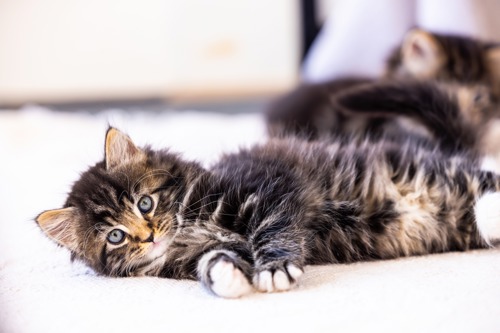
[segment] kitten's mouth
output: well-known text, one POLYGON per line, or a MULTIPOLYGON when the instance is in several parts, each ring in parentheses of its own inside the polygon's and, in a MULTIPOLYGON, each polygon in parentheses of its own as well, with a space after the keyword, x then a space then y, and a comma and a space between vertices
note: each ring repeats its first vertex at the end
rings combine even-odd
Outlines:
POLYGON ((156 239, 151 243, 149 252, 147 255, 148 259, 155 260, 164 255, 166 251, 169 244, 169 238, 165 235, 164 235, 156 239))
POLYGON ((167 242, 167 237, 168 236, 164 235, 158 238, 153 241, 153 248, 155 248, 159 246, 160 246, 166 242, 167 242))

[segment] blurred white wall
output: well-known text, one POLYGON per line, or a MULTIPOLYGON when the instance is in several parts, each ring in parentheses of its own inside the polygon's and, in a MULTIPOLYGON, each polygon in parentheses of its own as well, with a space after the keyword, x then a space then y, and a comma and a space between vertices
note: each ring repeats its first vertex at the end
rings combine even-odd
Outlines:
POLYGON ((271 93, 286 89, 296 82, 300 55, 299 6, 296 0, 104 0, 0 0, 0 104, 20 104, 28 102, 50 102, 163 97, 221 97, 271 93))

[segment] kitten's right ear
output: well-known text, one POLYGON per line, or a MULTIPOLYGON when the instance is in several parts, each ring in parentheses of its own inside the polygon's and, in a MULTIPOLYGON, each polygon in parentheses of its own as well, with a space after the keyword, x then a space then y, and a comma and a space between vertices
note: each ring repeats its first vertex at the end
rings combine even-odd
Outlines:
POLYGON ((46 211, 40 214, 35 220, 45 234, 59 244, 73 251, 76 251, 78 242, 77 241, 77 232, 75 226, 75 222, 78 217, 77 214, 76 209, 72 207, 46 211))
POLYGON ((123 163, 143 156, 143 152, 138 148, 135 145, 129 137, 125 134, 115 128, 110 127, 106 133, 105 146, 105 151, 106 169, 110 169, 118 165, 123 163))
POLYGON ((417 79, 426 79, 436 76, 437 72, 443 67, 446 61, 446 56, 444 51, 435 36, 428 32, 420 29, 413 29, 406 34, 401 49, 402 62, 405 69, 417 79))

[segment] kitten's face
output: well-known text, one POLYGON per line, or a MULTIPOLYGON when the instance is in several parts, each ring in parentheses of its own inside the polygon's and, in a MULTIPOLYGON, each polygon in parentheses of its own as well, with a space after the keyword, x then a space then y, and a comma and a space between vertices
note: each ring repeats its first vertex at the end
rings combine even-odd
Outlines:
POLYGON ((406 35, 400 48, 393 54, 388 63, 388 75, 394 77, 408 76, 419 79, 437 79, 443 81, 470 84, 484 84, 490 87, 496 96, 500 96, 500 46, 465 37, 434 34, 415 28, 406 35))
POLYGON ((76 257, 83 260, 98 272, 108 275, 121 276, 156 274, 162 267, 169 243, 173 235, 177 206, 182 190, 184 166, 176 156, 164 153, 160 154, 147 150, 139 150, 127 136, 114 129, 109 129, 106 138, 106 160, 87 170, 74 185, 63 209, 44 212, 37 219, 38 224, 47 235, 58 243, 70 249, 76 257))

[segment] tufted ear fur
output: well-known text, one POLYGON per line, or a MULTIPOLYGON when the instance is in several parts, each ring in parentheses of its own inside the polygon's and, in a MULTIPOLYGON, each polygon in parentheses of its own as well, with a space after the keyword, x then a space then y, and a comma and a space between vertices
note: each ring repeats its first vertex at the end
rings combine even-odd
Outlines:
POLYGON ((77 238, 77 231, 75 227, 76 221, 78 217, 75 208, 71 207, 66 208, 46 211, 40 214, 36 219, 36 221, 45 234, 59 244, 75 252, 78 243, 77 238))
POLYGON ((127 135, 116 129, 111 126, 106 133, 105 146, 105 151, 106 169, 110 169, 118 165, 123 163, 134 159, 143 157, 143 153, 140 149, 136 147, 132 141, 127 135))
POLYGON ((407 71, 415 77, 419 79, 424 79, 434 77, 440 69, 444 66, 446 59, 444 51, 437 40, 431 33, 418 29, 413 29, 405 36, 401 50, 402 62, 407 71))

